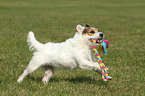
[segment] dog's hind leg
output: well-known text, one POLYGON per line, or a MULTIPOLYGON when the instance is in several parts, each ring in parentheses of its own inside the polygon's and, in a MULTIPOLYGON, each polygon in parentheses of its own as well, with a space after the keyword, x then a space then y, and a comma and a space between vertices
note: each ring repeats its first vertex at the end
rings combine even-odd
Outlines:
POLYGON ((35 66, 28 65, 28 68, 27 66, 26 71, 25 69, 22 75, 21 75, 17 81, 18 83, 22 82, 25 76, 31 73, 36 70, 36 69, 40 67, 39 65, 35 66))
POLYGON ((55 71, 56 70, 52 67, 48 65, 46 65, 42 66, 42 67, 44 71, 44 75, 43 80, 42 78, 43 83, 48 83, 49 81, 52 77, 55 71))
POLYGON ((18 83, 22 82, 22 81, 26 75, 30 74, 31 73, 41 66, 45 64, 47 62, 43 62, 46 60, 41 60, 43 61, 39 60, 41 58, 37 56, 34 56, 30 62, 27 68, 26 67, 26 71, 25 69, 22 75, 21 75, 17 81, 18 83))

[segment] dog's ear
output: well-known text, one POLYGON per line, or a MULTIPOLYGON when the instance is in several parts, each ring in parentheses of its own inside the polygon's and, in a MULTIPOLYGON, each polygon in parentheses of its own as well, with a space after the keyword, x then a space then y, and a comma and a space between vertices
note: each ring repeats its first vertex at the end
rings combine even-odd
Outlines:
POLYGON ((86 24, 86 27, 92 27, 88 24, 86 24))
POLYGON ((76 25, 78 26, 76 28, 79 33, 82 33, 84 29, 85 28, 80 25, 76 25))

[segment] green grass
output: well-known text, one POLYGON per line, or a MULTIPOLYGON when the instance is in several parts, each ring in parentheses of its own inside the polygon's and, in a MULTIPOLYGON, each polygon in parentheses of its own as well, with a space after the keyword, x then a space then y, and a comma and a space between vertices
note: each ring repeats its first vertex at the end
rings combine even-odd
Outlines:
POLYGON ((30 95, 37 96, 44 95, 51 96, 75 96, 95 96, 93 95, 102 96, 106 95, 109 96, 133 96, 145 96, 145 41, 145 0, 85 0, 22 0, 1 0, 0 3, 0 96, 19 96, 30 95), (108 50, 108 56, 101 55, 104 63, 109 69, 109 75, 113 77, 113 80, 107 82, 103 82, 99 75, 93 71, 79 69, 71 71, 57 70, 53 77, 50 81, 48 85, 44 85, 41 80, 43 77, 43 72, 40 68, 36 71, 25 78, 23 82, 19 84, 16 82, 18 78, 22 73, 27 66, 32 56, 32 52, 29 51, 26 40, 28 31, 32 31, 36 34, 36 39, 43 43, 50 42, 60 42, 64 41, 74 35, 76 30, 75 28, 77 24, 83 25, 87 23, 99 29, 106 35, 105 39, 109 40, 111 44, 108 50))

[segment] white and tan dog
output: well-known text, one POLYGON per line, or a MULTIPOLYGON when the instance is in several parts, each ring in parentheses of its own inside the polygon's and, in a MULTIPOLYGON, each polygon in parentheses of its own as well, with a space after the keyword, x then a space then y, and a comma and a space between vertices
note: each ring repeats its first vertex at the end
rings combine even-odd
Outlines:
MULTIPOLYGON (((50 80, 54 73, 56 68, 63 69, 72 70, 78 68, 86 69, 89 70, 93 70, 97 72, 101 75, 101 69, 98 62, 96 62, 91 46, 91 42, 90 39, 100 39, 104 37, 102 32, 98 32, 98 29, 94 28, 87 24, 86 27, 82 27, 81 25, 77 25, 76 29, 78 31, 73 38, 68 39, 64 42, 60 43, 53 43, 49 42, 45 44, 39 43, 35 38, 33 32, 29 32, 27 41, 30 46, 30 49, 35 49, 34 55, 29 63, 28 67, 24 71, 17 81, 18 82, 20 83, 24 78, 24 77, 30 73, 31 73, 41 66, 44 70, 44 78, 41 80, 45 83, 48 83, 49 79, 50 80)), ((113 77, 108 76, 110 80, 113 77)))

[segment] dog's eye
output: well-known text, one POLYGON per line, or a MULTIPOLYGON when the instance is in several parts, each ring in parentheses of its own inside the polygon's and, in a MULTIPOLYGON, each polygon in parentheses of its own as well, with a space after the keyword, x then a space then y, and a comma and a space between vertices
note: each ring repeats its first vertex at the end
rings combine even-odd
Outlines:
POLYGON ((96 33, 94 31, 90 31, 91 34, 96 33))

